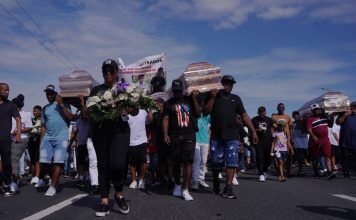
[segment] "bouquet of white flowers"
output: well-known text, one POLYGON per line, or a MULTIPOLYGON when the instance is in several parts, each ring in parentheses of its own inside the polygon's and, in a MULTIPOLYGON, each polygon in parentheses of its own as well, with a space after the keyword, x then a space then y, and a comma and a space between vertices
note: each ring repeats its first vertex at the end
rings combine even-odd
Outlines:
POLYGON ((140 108, 148 110, 158 110, 159 108, 155 102, 154 99, 146 95, 139 91, 137 87, 133 85, 123 87, 117 86, 112 89, 107 91, 101 96, 93 96, 88 98, 86 105, 90 113, 93 120, 99 122, 105 120, 116 121, 121 116, 121 112, 128 109, 133 108, 140 108))
POLYGON ((41 121, 40 119, 36 119, 35 124, 33 126, 31 132, 30 130, 30 135, 34 140, 38 140, 36 139, 40 136, 41 132, 41 121))

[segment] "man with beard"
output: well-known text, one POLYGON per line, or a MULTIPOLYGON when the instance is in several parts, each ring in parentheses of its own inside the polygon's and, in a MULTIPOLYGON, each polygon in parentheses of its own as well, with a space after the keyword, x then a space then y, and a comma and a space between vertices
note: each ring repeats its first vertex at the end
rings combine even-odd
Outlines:
POLYGON ((0 122, 1 120, 0 127, 0 154, 2 165, 2 169, 0 177, 3 184, 3 189, 5 198, 11 196, 14 194, 10 189, 11 177, 11 142, 12 144, 11 138, 12 118, 15 118, 16 122, 16 128, 19 132, 16 133, 15 138, 15 142, 20 143, 21 141, 21 120, 19 112, 15 104, 8 100, 9 92, 9 88, 8 84, 4 83, 0 83, 0 122))
MULTIPOLYGON (((40 167, 41 172, 40 176, 43 177, 45 171, 52 170, 51 179, 50 186, 44 196, 53 196, 56 194, 56 190, 60 176, 64 167, 64 164, 67 158, 67 145, 69 134, 68 126, 73 117, 73 115, 70 110, 70 106, 63 103, 63 99, 58 93, 54 85, 48 85, 45 89, 46 97, 49 103, 43 107, 41 123, 42 123, 41 131, 40 152, 40 167), (52 169, 49 168, 53 164, 52 169)), ((43 187, 46 185, 42 177, 41 180, 35 185, 38 187, 43 187)))
POLYGON ((194 160, 194 156, 196 140, 195 133, 197 130, 196 118, 201 115, 201 108, 198 102, 198 91, 193 91, 191 96, 183 96, 183 81, 178 79, 172 81, 172 85, 173 97, 166 102, 164 106, 163 131, 165 143, 168 144, 171 150, 171 155, 174 162, 174 173, 175 187, 173 192, 173 196, 180 197, 187 201, 193 200, 193 197, 189 193, 188 188, 190 184, 192 176, 192 164, 194 160), (183 163, 183 186, 180 185, 181 167, 183 163))
POLYGON ((222 196, 226 198, 232 199, 236 198, 235 194, 233 193, 231 185, 238 165, 239 127, 237 120, 237 115, 241 116, 242 120, 248 127, 251 133, 252 133, 253 143, 257 145, 258 139, 257 134, 239 96, 231 93, 233 86, 236 82, 232 75, 226 75, 222 77, 221 82, 224 88, 220 91, 216 90, 211 91, 210 95, 208 96, 204 106, 204 114, 211 114, 211 135, 210 139, 211 155, 211 161, 214 181, 213 184, 213 194, 220 194, 220 189, 219 174, 226 165, 226 184, 222 196))

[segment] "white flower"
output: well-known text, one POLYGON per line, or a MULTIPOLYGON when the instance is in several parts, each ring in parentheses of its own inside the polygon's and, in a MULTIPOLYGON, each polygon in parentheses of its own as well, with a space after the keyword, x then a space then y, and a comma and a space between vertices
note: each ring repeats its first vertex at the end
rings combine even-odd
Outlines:
MULTIPOLYGON (((86 104, 87 107, 91 107, 87 105, 91 104, 89 103, 94 103, 95 104, 101 101, 100 97, 98 96, 91 96, 93 97, 89 97, 86 104)), ((92 107, 92 104, 91 105, 92 107)))
POLYGON ((133 93, 134 92, 136 87, 133 85, 131 85, 127 87, 126 90, 127 93, 133 93))
POLYGON ((136 102, 139 100, 139 96, 132 96, 130 99, 131 101, 135 103, 136 102))
POLYGON ((86 107, 88 108, 94 105, 96 105, 96 103, 94 102, 91 102, 87 103, 86 107))
POLYGON ((139 94, 137 93, 132 93, 131 96, 135 98, 139 97, 139 94))
POLYGON ((128 95, 124 93, 120 93, 119 95, 119 99, 120 101, 125 100, 126 100, 128 99, 128 95))
POLYGON ((103 95, 103 97, 105 100, 109 100, 113 98, 112 96, 112 92, 111 91, 106 91, 103 95))

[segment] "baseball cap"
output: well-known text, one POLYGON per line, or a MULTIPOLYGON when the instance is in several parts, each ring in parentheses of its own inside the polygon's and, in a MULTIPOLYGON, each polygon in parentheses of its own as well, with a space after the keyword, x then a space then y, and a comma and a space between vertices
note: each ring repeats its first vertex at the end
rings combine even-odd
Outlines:
POLYGON ((236 82, 233 76, 229 75, 224 75, 221 80, 221 83, 226 82, 232 82, 234 85, 236 82))
POLYGON ((279 119, 277 122, 277 126, 285 127, 286 123, 287 122, 283 119, 279 119))
POLYGON ((179 79, 176 79, 172 81, 172 91, 183 91, 183 81, 179 79))
POLYGON ((104 61, 102 65, 102 69, 103 69, 107 66, 111 66, 112 67, 117 71, 118 71, 118 65, 116 61, 112 59, 108 59, 104 61))
POLYGON ((47 86, 44 90, 44 92, 48 92, 57 93, 57 91, 54 85, 51 84, 47 85, 47 86))
POLYGON ((310 106, 311 108, 311 110, 317 109, 321 109, 320 108, 319 104, 315 103, 310 106))

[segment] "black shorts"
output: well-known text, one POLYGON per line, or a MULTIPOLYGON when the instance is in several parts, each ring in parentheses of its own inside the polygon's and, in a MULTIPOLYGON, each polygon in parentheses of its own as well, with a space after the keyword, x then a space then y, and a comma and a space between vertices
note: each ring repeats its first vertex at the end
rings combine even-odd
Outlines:
POLYGON ((172 159, 177 162, 186 162, 193 163, 194 159, 196 140, 195 133, 191 134, 186 134, 178 136, 171 136, 170 139, 170 148, 172 159))
POLYGON ((168 144, 162 143, 157 145, 157 154, 159 163, 165 163, 168 158, 171 158, 171 153, 170 146, 166 145, 168 144))
POLYGON ((129 147, 128 156, 128 161, 131 166, 138 166, 142 164, 147 162, 147 143, 145 143, 138 145, 129 147))
POLYGON ((339 154, 340 150, 339 152, 339 147, 336 145, 331 145, 331 156, 338 156, 340 153, 339 154))
POLYGON ((83 145, 78 145, 77 156, 77 163, 78 165, 87 166, 88 164, 88 159, 87 161, 88 155, 87 145, 85 144, 83 145))
POLYGON ((307 154, 308 150, 305 148, 295 148, 295 156, 298 162, 299 161, 305 161, 303 160, 307 158, 307 154))
POLYGON ((40 150, 40 137, 38 136, 36 137, 30 137, 29 140, 28 145, 28 149, 31 161, 31 164, 34 165, 38 162, 39 162, 40 150))

